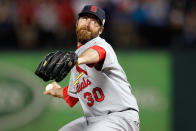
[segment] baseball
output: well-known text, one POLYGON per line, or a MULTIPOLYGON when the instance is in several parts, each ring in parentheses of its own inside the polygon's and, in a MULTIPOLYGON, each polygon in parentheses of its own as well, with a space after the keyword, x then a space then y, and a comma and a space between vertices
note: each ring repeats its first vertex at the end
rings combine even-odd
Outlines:
POLYGON ((53 84, 48 84, 45 89, 47 91, 53 88, 53 84))

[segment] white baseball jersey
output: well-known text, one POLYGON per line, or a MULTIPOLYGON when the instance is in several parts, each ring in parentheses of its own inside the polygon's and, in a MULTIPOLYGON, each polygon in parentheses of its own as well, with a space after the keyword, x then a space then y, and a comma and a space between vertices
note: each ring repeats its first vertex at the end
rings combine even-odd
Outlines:
POLYGON ((106 55, 104 60, 99 62, 95 66, 91 67, 85 64, 82 64, 73 68, 71 72, 70 80, 68 90, 68 94, 73 97, 78 98, 80 102, 86 117, 91 117, 100 116, 108 114, 112 112, 116 112, 125 110, 129 108, 132 108, 138 111, 137 103, 135 98, 131 92, 131 86, 127 80, 126 75, 122 68, 118 62, 117 57, 112 47, 103 39, 99 37, 96 37, 88 42, 84 45, 77 49, 75 53, 79 56, 86 50, 91 47, 96 45, 102 47, 106 51, 106 55))

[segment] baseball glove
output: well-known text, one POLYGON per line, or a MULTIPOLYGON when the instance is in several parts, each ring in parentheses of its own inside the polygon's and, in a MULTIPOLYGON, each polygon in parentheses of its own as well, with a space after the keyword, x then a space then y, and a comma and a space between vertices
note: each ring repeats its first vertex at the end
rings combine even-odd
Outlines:
POLYGON ((41 62, 38 66, 35 72, 35 74, 45 81, 54 80, 57 82, 58 82, 64 79, 76 63, 78 59, 78 55, 73 52, 67 52, 58 51, 50 53, 41 61, 41 62))

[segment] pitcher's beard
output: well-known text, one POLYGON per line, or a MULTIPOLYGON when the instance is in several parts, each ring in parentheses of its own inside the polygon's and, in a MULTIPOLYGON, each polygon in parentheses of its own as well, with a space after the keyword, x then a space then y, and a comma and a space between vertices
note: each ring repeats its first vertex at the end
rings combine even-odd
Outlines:
POLYGON ((78 42, 82 43, 83 44, 84 44, 94 38, 98 36, 99 32, 98 30, 97 32, 87 31, 89 30, 85 28, 81 28, 76 30, 78 42))

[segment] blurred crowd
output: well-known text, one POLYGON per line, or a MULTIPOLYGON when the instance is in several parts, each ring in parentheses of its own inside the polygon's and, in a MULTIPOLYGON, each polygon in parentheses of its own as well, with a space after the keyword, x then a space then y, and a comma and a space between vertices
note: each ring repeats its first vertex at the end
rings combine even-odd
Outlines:
POLYGON ((75 23, 76 25, 77 15, 85 4, 94 4, 103 8, 106 12, 106 17, 105 30, 102 35, 110 44, 116 48, 158 48, 192 48, 196 47, 196 0, 0 0, 0 49, 34 49, 67 48, 75 48, 76 44, 75 23))

